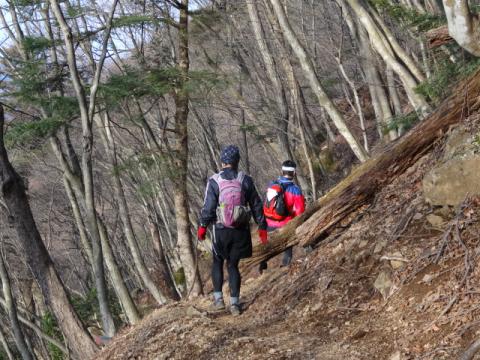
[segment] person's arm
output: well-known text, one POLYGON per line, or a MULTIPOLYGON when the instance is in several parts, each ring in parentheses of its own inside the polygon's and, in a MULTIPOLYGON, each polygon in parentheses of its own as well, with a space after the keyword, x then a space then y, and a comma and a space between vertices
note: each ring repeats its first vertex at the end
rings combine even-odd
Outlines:
POLYGON ((294 217, 301 215, 305 210, 305 198, 299 186, 295 186, 295 188, 293 192, 293 202, 294 204, 293 209, 293 213, 294 217))
POLYGON ((266 230, 267 226, 266 220, 263 211, 263 203, 259 195, 253 182, 252 178, 246 177, 245 179, 247 191, 246 190, 247 200, 248 204, 253 214, 254 220, 258 224, 260 230, 266 230))
POLYGON ((199 226, 206 227, 210 224, 216 221, 216 211, 218 204, 218 187, 217 183, 213 180, 209 178, 205 192, 204 204, 201 210, 199 222, 199 226))

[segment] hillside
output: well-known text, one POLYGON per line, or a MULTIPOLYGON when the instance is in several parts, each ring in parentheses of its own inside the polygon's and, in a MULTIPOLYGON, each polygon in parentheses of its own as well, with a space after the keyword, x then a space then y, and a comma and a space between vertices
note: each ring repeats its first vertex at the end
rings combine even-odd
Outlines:
POLYGON ((294 263, 288 270, 273 264, 267 273, 260 276, 252 270, 246 278, 243 293, 245 311, 239 318, 208 312, 209 297, 173 304, 157 310, 144 319, 138 326, 124 330, 100 355, 99 359, 186 359, 272 359, 456 359, 478 334, 480 272, 476 264, 479 258, 478 243, 480 198, 468 197, 470 176, 468 169, 445 185, 450 197, 463 198, 458 206, 438 203, 440 196, 427 183, 446 163, 449 167, 466 165, 461 161, 473 161, 478 164, 477 143, 480 120, 474 113, 469 118, 454 126, 413 165, 376 194, 374 203, 358 217, 353 216, 338 226, 309 254, 297 248, 294 263))
POLYGON ((108 0, 104 1, 0 0, 0 323, 0 360, 169 359, 454 359, 471 360, 480 341, 478 258, 480 190, 480 61, 478 1, 398 0, 108 0), (209 311, 213 294, 219 303, 223 261, 228 259, 234 315, 240 289, 245 312, 239 317, 209 311), (281 183, 275 199, 284 199, 285 209, 273 208, 284 221, 274 222, 263 200, 272 199, 274 179, 281 183), (295 256, 290 268, 281 267, 278 255, 294 246, 295 256), (237 215, 247 206, 253 216, 230 219, 229 208, 237 215), (259 276, 257 266, 268 259, 269 270, 259 276), (249 228, 255 241, 251 251, 249 228), (282 228, 267 235, 268 228, 282 228))

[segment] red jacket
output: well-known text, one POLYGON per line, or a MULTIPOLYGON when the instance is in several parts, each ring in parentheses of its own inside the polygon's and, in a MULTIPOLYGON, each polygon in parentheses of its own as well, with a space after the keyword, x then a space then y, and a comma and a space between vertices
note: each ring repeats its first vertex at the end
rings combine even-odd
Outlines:
POLYGON ((280 228, 286 225, 290 221, 297 216, 301 215, 305 210, 305 199, 303 195, 300 187, 293 182, 293 180, 281 177, 275 182, 280 183, 284 186, 285 190, 284 197, 285 203, 290 214, 288 217, 281 221, 277 221, 267 218, 267 224, 269 228, 280 228))

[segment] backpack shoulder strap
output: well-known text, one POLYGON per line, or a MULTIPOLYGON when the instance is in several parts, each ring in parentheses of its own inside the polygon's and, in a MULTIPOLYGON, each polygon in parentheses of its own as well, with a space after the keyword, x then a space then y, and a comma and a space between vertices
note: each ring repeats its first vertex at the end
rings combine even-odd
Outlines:
POLYGON ((217 183, 218 185, 223 180, 221 176, 221 172, 219 173, 217 173, 212 176, 211 175, 211 179, 217 183))
POLYGON ((242 171, 239 171, 237 175, 237 180, 242 184, 244 179, 245 179, 246 174, 242 171))
POLYGON ((290 184, 288 183, 282 183, 281 181, 275 180, 275 181, 271 183, 274 184, 279 185, 282 190, 282 193, 285 193, 287 189, 290 184))

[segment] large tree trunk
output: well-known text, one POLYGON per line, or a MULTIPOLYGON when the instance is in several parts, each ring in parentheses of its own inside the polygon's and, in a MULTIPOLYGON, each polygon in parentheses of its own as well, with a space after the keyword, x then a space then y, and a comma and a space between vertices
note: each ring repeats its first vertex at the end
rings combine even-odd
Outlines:
POLYGON ((468 0, 443 0, 443 5, 448 24, 448 29, 450 36, 454 38, 458 43, 458 44, 469 52, 476 56, 480 56, 480 20, 478 14, 472 13, 469 7, 468 0))
POLYGON ((33 274, 41 289, 46 301, 58 320, 58 324, 68 341, 68 346, 71 350, 75 358, 80 359, 93 356, 97 349, 94 343, 78 317, 70 303, 63 284, 57 273, 50 257, 39 233, 29 205, 22 180, 10 163, 3 141, 3 128, 4 122, 3 107, 0 106, 0 181, 2 194, 13 222, 22 249, 26 257, 26 261, 30 266, 33 274))
POLYGON ((315 72, 314 65, 296 36, 288 20, 283 7, 279 0, 269 0, 280 25, 284 36, 298 59, 307 79, 321 106, 325 109, 340 133, 344 137, 354 153, 361 162, 367 161, 368 156, 362 146, 353 135, 348 128, 342 115, 328 96, 322 86, 315 72))
POLYGON ((181 261, 184 269, 187 288, 194 296, 202 294, 203 290, 201 281, 199 276, 193 249, 190 227, 188 197, 187 189, 188 153, 188 116, 189 110, 188 95, 186 87, 189 73, 188 26, 188 0, 182 0, 180 10, 180 16, 178 25, 179 41, 178 62, 179 78, 175 96, 176 113, 175 114, 176 150, 176 156, 175 161, 176 169, 175 178, 174 203, 176 211, 177 241, 181 261))
POLYGON ((429 117, 412 129, 395 144, 376 157, 361 165, 346 179, 340 183, 311 207, 300 217, 295 219, 279 231, 273 234, 269 246, 265 249, 259 246, 255 246, 253 256, 245 262, 243 266, 250 267, 281 253, 287 247, 299 244, 306 246, 315 244, 328 234, 338 223, 365 205, 371 204, 376 193, 403 173, 431 148, 432 144, 446 132, 450 126, 463 120, 464 114, 480 110, 480 70, 452 91, 452 96, 444 101, 429 117))
POLYGON ((12 292, 10 280, 5 264, 3 257, 3 254, 0 250, 0 279, 2 283, 3 294, 5 299, 7 313, 12 327, 14 336, 15 342, 23 360, 28 360, 33 359, 33 357, 26 342, 25 337, 20 325, 17 314, 17 309, 14 298, 12 292))

